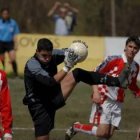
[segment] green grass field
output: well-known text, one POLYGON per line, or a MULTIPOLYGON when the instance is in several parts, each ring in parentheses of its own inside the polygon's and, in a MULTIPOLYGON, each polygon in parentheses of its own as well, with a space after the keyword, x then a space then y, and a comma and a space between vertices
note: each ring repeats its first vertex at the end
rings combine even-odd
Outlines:
MULTIPOLYGON (((66 106, 61 109, 57 111, 55 127, 51 134, 51 139, 54 140, 64 140, 65 129, 69 127, 73 122, 78 121, 85 123, 89 122, 88 121, 90 111, 91 107, 91 99, 90 101, 91 88, 87 85, 80 83, 74 90, 72 94, 67 101, 67 102, 66 106)), ((12 104, 14 120, 13 127, 14 136, 14 140, 34 140, 34 133, 32 129, 32 122, 27 109, 22 103, 22 99, 25 93, 24 88, 24 84, 22 79, 11 79, 11 78, 8 80, 11 91, 12 104)), ((117 131, 111 140, 135 140, 136 132, 136 130, 140 124, 140 99, 135 99, 132 94, 127 91, 123 110, 123 116, 120 127, 121 131, 117 131)), ((79 133, 72 139, 75 140, 90 140, 97 139, 93 136, 91 136, 79 133)))

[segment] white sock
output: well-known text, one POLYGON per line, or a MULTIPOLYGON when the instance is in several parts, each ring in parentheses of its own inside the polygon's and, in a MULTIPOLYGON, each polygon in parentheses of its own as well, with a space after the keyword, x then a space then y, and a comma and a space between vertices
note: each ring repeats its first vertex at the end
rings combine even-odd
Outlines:
POLYGON ((92 135, 96 135, 97 129, 98 127, 97 126, 93 126, 92 131, 91 129, 91 133, 92 135))

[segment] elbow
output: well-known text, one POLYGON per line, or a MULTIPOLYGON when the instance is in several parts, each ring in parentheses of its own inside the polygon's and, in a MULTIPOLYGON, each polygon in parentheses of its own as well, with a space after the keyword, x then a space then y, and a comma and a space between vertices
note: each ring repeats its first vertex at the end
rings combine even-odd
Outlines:
POLYGON ((47 17, 49 17, 50 19, 51 15, 50 12, 49 14, 48 12, 47 17))
POLYGON ((99 98, 93 97, 92 101, 97 104, 100 104, 101 103, 101 99, 99 98))
POLYGON ((98 94, 98 96, 94 94, 93 93, 92 100, 93 102, 99 104, 101 103, 101 98, 98 94))

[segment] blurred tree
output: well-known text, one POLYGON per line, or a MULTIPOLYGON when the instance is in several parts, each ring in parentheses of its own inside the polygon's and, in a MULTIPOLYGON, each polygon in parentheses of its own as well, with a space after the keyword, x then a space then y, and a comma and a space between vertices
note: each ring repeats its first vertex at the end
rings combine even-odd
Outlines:
MULTIPOLYGON (((54 23, 47 17, 48 10, 49 10, 56 0, 9 0, 0 0, 0 8, 5 7, 5 6, 10 8, 11 12, 11 16, 17 20, 20 25, 21 30, 22 32, 39 33, 43 33, 52 34, 53 32, 54 23)), ((78 20, 78 24, 75 29, 75 31, 71 34, 78 35, 86 35, 107 36, 111 36, 111 9, 110 4, 111 0, 67 0, 67 3, 68 2, 74 6, 79 9, 78 20)), ((139 19, 140 7, 140 0, 115 0, 116 24, 116 30, 117 36, 127 36, 132 34, 139 35, 140 17, 139 19)), ((60 0, 60 2, 66 2, 66 0, 60 0)))
POLYGON ((122 36, 122 35, 124 36, 133 35, 131 34, 135 35, 139 35, 139 31, 138 29, 140 26, 139 14, 137 13, 140 13, 140 1, 138 0, 132 0, 134 1, 128 0, 123 0, 122 5, 121 3, 121 7, 118 2, 116 6, 117 15, 116 23, 117 21, 117 34, 122 36))

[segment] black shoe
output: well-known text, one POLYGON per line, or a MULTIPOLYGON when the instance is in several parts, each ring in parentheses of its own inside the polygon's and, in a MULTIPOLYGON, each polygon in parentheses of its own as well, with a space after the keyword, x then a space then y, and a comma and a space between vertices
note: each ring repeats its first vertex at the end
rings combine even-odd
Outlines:
POLYGON ((74 135, 76 135, 77 132, 74 131, 73 126, 74 124, 78 124, 80 122, 76 122, 69 128, 68 128, 65 134, 65 140, 71 140, 74 135))

